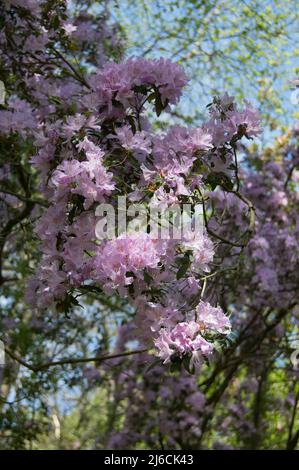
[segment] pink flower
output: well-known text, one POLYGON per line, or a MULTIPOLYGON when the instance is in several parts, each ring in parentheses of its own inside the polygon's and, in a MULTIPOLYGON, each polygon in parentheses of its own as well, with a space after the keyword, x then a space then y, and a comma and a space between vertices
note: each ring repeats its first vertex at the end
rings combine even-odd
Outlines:
POLYGON ((158 350, 158 356, 162 359, 164 363, 170 362, 171 358, 178 356, 181 358, 187 354, 191 354, 195 351, 199 351, 204 355, 209 355, 213 350, 213 345, 204 339, 200 334, 200 324, 194 321, 190 321, 188 322, 183 322, 179 323, 171 330, 163 328, 160 330, 159 335, 154 341, 155 346, 158 350))
POLYGON ((212 261, 214 256, 214 248, 213 243, 206 234, 198 233, 193 230, 184 234, 184 239, 181 245, 187 250, 191 250, 193 259, 192 263, 192 267, 197 271, 209 271, 209 265, 212 261))
POLYGON ((96 122, 96 118, 94 116, 88 117, 78 113, 74 116, 71 116, 67 118, 66 122, 63 126, 63 132, 67 139, 71 139, 75 133, 78 133, 81 129, 86 128, 90 128, 96 130, 100 130, 100 126, 98 126, 96 122))
POLYGON ((134 92, 134 87, 143 86, 149 90, 155 87, 159 90, 163 104, 167 102, 172 103, 176 103, 181 94, 182 88, 187 84, 187 78, 182 67, 166 59, 153 60, 137 59, 133 58, 119 64, 113 63, 108 63, 104 69, 100 71, 93 81, 93 85, 99 100, 101 106, 107 106, 108 115, 113 109, 113 100, 118 101, 126 108, 133 104, 134 92))
POLYGON ((82 195, 85 199, 84 206, 87 210, 94 201, 102 202, 105 196, 110 194, 114 190, 113 173, 107 172, 102 162, 103 152, 91 142, 85 140, 80 145, 80 149, 86 149, 87 160, 80 162, 74 159, 70 160, 64 160, 62 164, 58 165, 52 176, 51 181, 52 185, 57 188, 67 188, 70 192, 82 195))
POLYGON ((212 148, 212 136, 207 131, 202 128, 198 128, 190 132, 190 139, 188 143, 186 143, 186 148, 192 152, 196 151, 197 150, 207 150, 211 148, 212 148))
POLYGON ((133 283, 135 277, 143 280, 144 268, 157 268, 158 264, 165 252, 165 243, 160 240, 153 240, 148 234, 139 233, 129 236, 123 235, 115 239, 107 241, 100 246, 94 261, 95 274, 95 278, 100 280, 109 287, 117 288, 121 286, 123 287, 133 283))
POLYGON ((77 26, 76 26, 71 23, 65 23, 63 26, 64 32, 65 30, 66 35, 70 35, 75 31, 77 30, 77 26))
POLYGON ((163 328, 160 333, 158 337, 154 342, 155 346, 158 350, 158 355, 163 362, 163 363, 167 363, 170 362, 171 358, 173 355, 175 351, 173 347, 170 346, 174 346, 171 338, 171 334, 165 330, 163 328))
POLYGON ((244 126, 245 128, 244 134, 248 137, 254 137, 259 135, 261 131, 260 124, 260 115, 258 111, 247 104, 244 110, 241 112, 236 111, 236 110, 228 112, 227 116, 228 120, 225 124, 226 125, 226 129, 229 135, 233 135, 237 133, 239 126, 244 126))
POLYGON ((151 151, 151 141, 147 132, 143 131, 137 132, 134 134, 129 126, 123 126, 123 127, 116 129, 116 135, 119 140, 121 144, 125 149, 135 151, 139 153, 142 152, 148 155, 151 151))
POLYGON ((28 286, 26 295, 27 301, 31 303, 31 305, 40 309, 46 308, 52 304, 54 300, 59 300, 63 298, 67 290, 67 285, 66 283, 67 277, 65 273, 59 269, 59 262, 48 257, 44 257, 43 262, 41 263, 35 276, 30 279, 28 286))
POLYGON ((209 303, 201 301, 199 305, 196 308, 197 315, 197 319, 206 329, 222 334, 228 334, 231 329, 231 324, 228 317, 224 314, 223 310, 219 307, 212 307, 209 303))
POLYGON ((56 168, 51 179, 52 183, 56 186, 69 186, 83 170, 81 164, 76 160, 66 160, 56 168))
POLYGON ((222 99, 215 99, 213 105, 210 109, 211 118, 205 127, 211 134, 213 137, 213 142, 214 146, 222 146, 225 142, 229 142, 234 138, 241 139, 243 135, 249 138, 254 137, 260 134, 261 130, 260 125, 260 116, 258 111, 251 107, 246 101, 246 105, 243 111, 238 110, 235 104, 232 100, 232 98, 227 95, 222 99))
POLYGON ((11 132, 17 132, 24 137, 30 130, 31 132, 37 128, 37 122, 33 110, 28 102, 14 96, 9 99, 8 106, 8 110, 0 110, 0 133, 8 134, 11 132))
POLYGON ((45 174, 49 171, 50 167, 50 164, 54 157, 55 153, 55 146, 51 144, 45 144, 38 152, 37 154, 33 156, 30 160, 30 162, 35 168, 41 172, 41 174, 45 174))

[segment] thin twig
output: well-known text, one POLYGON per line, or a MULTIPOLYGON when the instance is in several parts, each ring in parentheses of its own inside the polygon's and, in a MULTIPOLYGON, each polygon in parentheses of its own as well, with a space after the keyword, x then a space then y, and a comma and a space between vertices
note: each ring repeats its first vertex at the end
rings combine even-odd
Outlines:
POLYGON ((140 349, 126 352, 95 357, 70 358, 65 358, 60 360, 48 362, 43 364, 35 365, 30 364, 25 361, 16 354, 12 352, 9 348, 5 347, 5 353, 18 363, 30 370, 34 372, 38 372, 42 370, 47 369, 54 366, 59 366, 69 364, 76 364, 92 362, 102 362, 107 360, 119 358, 128 356, 136 354, 140 354, 149 350, 147 349, 140 349))

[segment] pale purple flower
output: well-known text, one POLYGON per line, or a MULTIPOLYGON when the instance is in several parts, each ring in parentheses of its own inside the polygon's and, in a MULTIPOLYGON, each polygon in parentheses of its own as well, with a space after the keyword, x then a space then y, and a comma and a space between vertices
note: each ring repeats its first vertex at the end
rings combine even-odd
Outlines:
POLYGON ((228 334, 231 329, 231 324, 229 318, 224 314, 223 310, 219 307, 212 307, 209 303, 201 301, 196 308, 196 316, 197 320, 203 325, 205 329, 213 331, 222 334, 228 334))
POLYGON ((138 153, 142 153, 149 154, 151 151, 151 141, 149 136, 147 132, 143 131, 139 132, 138 131, 134 134, 129 126, 125 126, 116 129, 116 135, 119 141, 124 148, 128 150, 134 151, 138 153))
POLYGON ((207 234, 193 230, 184 231, 184 235, 182 245, 185 250, 192 250, 192 267, 197 271, 209 271, 209 265, 212 261, 214 256, 214 247, 213 243, 207 235, 207 234))
POLYGON ((211 148, 212 148, 212 138, 211 134, 207 133, 203 128, 198 128, 190 132, 190 138, 188 142, 186 144, 186 149, 191 151, 192 152, 199 150, 207 150, 211 148))
POLYGON ((66 34, 67 35, 69 36, 70 35, 77 30, 77 26, 71 23, 64 23, 63 28, 66 34))
POLYGON ((62 131, 63 133, 67 139, 71 139, 72 138, 74 134, 78 133, 81 129, 86 128, 88 128, 96 130, 100 130, 100 126, 97 123, 96 117, 94 116, 87 117, 79 113, 76 114, 76 115, 68 117, 65 124, 62 127, 62 131))
POLYGON ((129 236, 123 235, 115 239, 106 241, 99 249, 94 261, 95 274, 95 278, 102 280, 108 286, 113 286, 114 288, 123 287, 133 283, 134 279, 132 273, 135 277, 143 279, 143 273, 145 268, 157 268, 162 256, 165 256, 165 242, 151 238, 148 234, 142 233, 137 233, 129 236))
POLYGON ((37 128, 37 122, 33 110, 28 102, 20 99, 14 96, 9 99, 8 104, 8 110, 0 110, 0 133, 7 134, 11 132, 17 132, 24 137, 30 130, 31 132, 37 128))
POLYGON ((232 136, 238 132, 239 126, 245 126, 245 132, 244 132, 247 137, 254 137, 259 135, 261 131, 260 124, 260 115, 258 111, 247 104, 244 110, 240 112, 235 110, 227 113, 227 121, 225 121, 225 126, 227 131, 230 136, 232 136))
POLYGON ((108 114, 113 112, 113 99, 122 104, 125 109, 134 103, 134 88, 142 85, 146 87, 150 90, 154 87, 159 90, 164 106, 168 102, 172 104, 176 103, 181 94, 181 90, 187 84, 187 78, 182 68, 178 65, 166 59, 150 60, 132 58, 124 62, 117 64, 112 62, 107 64, 103 70, 98 73, 96 77, 92 80, 92 85, 96 92, 100 105, 107 106, 107 110, 108 114))
POLYGON ((163 363, 168 363, 173 358, 177 357, 181 358, 185 355, 191 354, 195 351, 200 351, 202 355, 209 355, 213 350, 213 345, 207 341, 201 336, 200 331, 201 327, 199 323, 192 320, 188 322, 180 322, 172 329, 161 328, 158 337, 153 341, 158 351, 158 355, 163 361, 163 363))

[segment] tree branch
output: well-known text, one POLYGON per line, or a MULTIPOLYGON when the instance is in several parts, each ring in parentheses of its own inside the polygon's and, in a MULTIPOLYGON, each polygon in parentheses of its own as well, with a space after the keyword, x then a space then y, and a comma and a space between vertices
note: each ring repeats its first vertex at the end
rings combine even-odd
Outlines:
POLYGON ((147 349, 141 349, 129 351, 121 353, 93 357, 71 358, 66 358, 37 365, 33 365, 28 363, 16 354, 9 349, 10 348, 5 347, 5 353, 14 360, 26 368, 34 372, 38 372, 49 368, 55 366, 60 366, 68 364, 76 364, 92 362, 101 362, 112 359, 120 358, 136 354, 140 354, 149 350, 147 349))

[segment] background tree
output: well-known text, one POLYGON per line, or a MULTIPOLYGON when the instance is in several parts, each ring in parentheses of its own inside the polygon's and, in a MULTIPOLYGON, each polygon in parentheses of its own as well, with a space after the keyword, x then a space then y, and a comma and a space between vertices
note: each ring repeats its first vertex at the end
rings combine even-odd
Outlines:
POLYGON ((201 117, 201 113, 208 96, 228 90, 238 99, 249 98, 263 112, 264 124, 268 123, 271 128, 285 124, 291 125, 294 107, 290 105, 289 82, 297 75, 298 67, 297 29, 298 15, 295 1, 285 2, 280 0, 250 1, 219 0, 219 1, 200 0, 172 1, 144 1, 139 2, 127 0, 118 3, 118 8, 111 8, 112 16, 117 19, 126 31, 127 39, 127 54, 134 54, 149 57, 166 56, 182 64, 191 80, 185 97, 177 116, 194 125, 201 117))
MULTIPOLYGON (((118 297, 94 292, 85 297, 84 310, 74 306, 71 312, 48 312, 38 315, 23 301, 26 281, 39 261, 36 236, 32 229, 41 209, 50 202, 41 195, 38 178, 28 159, 35 154, 36 111, 49 120, 77 112, 74 103, 87 87, 86 76, 110 58, 119 61, 124 53, 124 31, 128 38, 128 53, 155 57, 162 55, 182 62, 193 78, 179 113, 172 113, 171 122, 199 123, 202 104, 207 104, 206 96, 221 89, 255 100, 271 127, 290 122, 292 110, 282 89, 293 77, 296 9, 284 2, 185 2, 151 3, 131 2, 115 5, 83 1, 73 3, 69 12, 62 1, 35 2, 14 0, 1 5, 1 79, 5 86, 7 98, 1 109, 1 285, 1 334, 7 346, 6 365, 2 376, 1 399, 1 448, 8 448, 200 448, 297 448, 299 435, 296 415, 298 407, 297 373, 289 360, 298 333, 297 302, 298 224, 296 130, 291 129, 272 146, 239 148, 245 154, 240 173, 243 179, 241 191, 256 207, 255 236, 246 249, 233 249, 219 242, 217 258, 222 267, 213 266, 205 293, 207 299, 216 297, 223 307, 231 312, 235 337, 230 337, 224 353, 211 364, 202 367, 199 377, 162 368, 147 353, 129 358, 117 358, 106 361, 69 362, 37 370, 39 364, 47 364, 56 358, 99 357, 108 352, 122 354, 131 340, 130 321, 134 312, 118 297), (133 29, 127 19, 133 14, 136 19, 133 29)), ((234 241, 236 232, 246 231, 243 202, 228 194, 223 202, 220 190, 206 201, 209 228, 234 241)), ((167 116, 162 127, 170 122, 167 116)))

